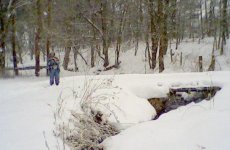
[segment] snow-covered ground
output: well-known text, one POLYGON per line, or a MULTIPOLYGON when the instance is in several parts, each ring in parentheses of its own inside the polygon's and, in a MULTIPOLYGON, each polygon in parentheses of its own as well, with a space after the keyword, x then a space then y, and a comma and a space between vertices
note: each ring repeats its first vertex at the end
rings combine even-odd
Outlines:
MULTIPOLYGON (((81 76, 77 76, 62 78, 60 86, 49 87, 47 79, 43 78, 39 79, 35 78, 23 78, 0 80, 0 115, 0 149, 9 150, 29 150, 31 149, 36 150, 47 149, 45 145, 46 138, 48 144, 51 149, 56 149, 57 142, 52 132, 54 128, 54 123, 53 111, 60 96, 68 100, 73 96, 73 90, 80 93, 84 85, 86 80, 99 81, 111 80, 116 90, 112 89, 112 91, 121 90, 120 95, 115 101, 117 105, 122 104, 118 110, 114 109, 121 124, 128 124, 129 127, 116 136, 107 139, 103 144, 107 150, 114 149, 124 150, 143 149, 213 149, 230 149, 230 144, 228 140, 230 137, 230 121, 229 117, 230 113, 230 103, 229 99, 230 95, 230 72, 211 72, 209 73, 194 73, 172 74, 150 75, 127 75, 105 76, 93 76, 89 77, 81 76), (191 104, 180 108, 163 115, 156 121, 151 120, 155 113, 154 108, 151 108, 146 99, 150 97, 163 96, 168 92, 168 88, 174 86, 188 86, 190 85, 194 86, 211 85, 217 85, 223 88, 211 101, 206 101, 196 104, 191 104), (44 139, 44 132, 46 137, 44 139)), ((68 108, 67 111, 78 109, 72 104, 72 109, 68 108)))
POLYGON ((198 104, 192 103, 186 106, 180 107, 179 109, 175 110, 163 115, 157 120, 145 122, 134 126, 125 130, 119 134, 113 137, 109 138, 103 143, 108 150, 141 150, 139 149, 150 150, 154 149, 163 150, 169 150, 173 149, 180 150, 202 150, 200 149, 217 150, 219 149, 224 150, 228 150, 230 147, 229 138, 230 140, 230 125, 229 127, 230 119, 229 117, 230 113, 230 107, 229 97, 230 85, 229 72, 217 72, 219 73, 205 74, 198 74, 166 75, 163 77, 160 75, 155 78, 156 80, 160 78, 169 83, 175 82, 175 77, 177 82, 182 84, 190 81, 197 81, 198 84, 208 84, 205 78, 210 80, 211 84, 220 85, 223 89, 210 101, 204 101, 198 104), (167 77, 171 79, 166 80, 167 77))
MULTIPOLYGON (((165 70, 163 74, 151 74, 158 72, 158 69, 150 70, 144 56, 145 44, 141 43, 136 57, 134 54, 134 47, 123 47, 123 51, 120 59, 122 63, 119 69, 114 69, 104 72, 99 72, 102 62, 97 59, 96 67, 91 69, 79 58, 78 60, 79 72, 73 72, 61 71, 61 84, 58 86, 49 86, 48 78, 45 75, 45 69, 41 73, 42 77, 36 78, 32 76, 34 71, 20 71, 21 76, 16 78, 6 79, 0 79, 0 150, 44 150, 50 148, 50 150, 55 150, 62 146, 62 141, 54 136, 55 125, 54 112, 56 111, 58 102, 63 99, 63 121, 67 120, 72 110, 76 112, 80 111, 79 103, 81 102, 82 93, 88 88, 97 87, 96 85, 105 84, 94 91, 89 100, 94 100, 95 108, 100 110, 107 116, 109 121, 115 123, 122 129, 121 133, 113 137, 106 139, 102 144, 106 150, 138 150, 142 149, 147 150, 157 149, 164 150, 173 149, 182 150, 186 149, 197 150, 203 149, 214 150, 226 150, 230 149, 230 145, 229 141, 230 137, 230 103, 229 99, 230 95, 230 40, 225 48, 225 56, 218 56, 218 50, 215 51, 216 59, 216 72, 190 73, 197 72, 198 68, 197 64, 198 60, 198 56, 203 56, 204 64, 204 70, 207 70, 211 60, 212 44, 213 39, 204 39, 200 44, 197 42, 185 41, 179 46, 178 50, 174 50, 175 45, 171 45, 174 53, 173 62, 171 62, 169 54, 165 55, 165 70), (147 100, 149 98, 166 96, 170 87, 199 86, 214 86, 222 86, 222 90, 218 92, 214 98, 209 101, 203 101, 197 104, 193 103, 179 108, 161 116, 156 120, 152 120, 156 114, 155 109, 151 106, 147 100), (183 56, 183 63, 181 67, 179 61, 181 52, 183 56)), ((22 66, 34 64, 27 58, 22 66)), ((83 55, 88 59, 90 58, 86 51, 83 55)), ((112 65, 114 57, 110 57, 110 61, 112 65)), ((72 62, 70 62, 70 67, 73 67, 72 62)), ((63 55, 60 52, 61 60, 63 55)), ((10 62, 6 63, 10 66, 10 62)))

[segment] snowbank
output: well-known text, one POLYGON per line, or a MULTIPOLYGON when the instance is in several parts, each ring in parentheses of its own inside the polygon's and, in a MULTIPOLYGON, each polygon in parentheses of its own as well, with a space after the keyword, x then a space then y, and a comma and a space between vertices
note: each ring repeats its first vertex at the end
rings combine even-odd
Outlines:
MULTIPOLYGON (((79 106, 81 93, 85 87, 85 81, 90 78, 96 82, 100 80, 113 80, 111 89, 100 89, 94 96, 100 95, 102 93, 106 93, 110 95, 109 101, 105 101, 105 104, 115 112, 119 119, 121 124, 132 126, 119 134, 106 140, 103 144, 107 150, 152 149, 201 149, 205 147, 207 149, 229 149, 230 129, 229 123, 230 109, 229 93, 230 89, 230 79, 229 81, 230 72, 212 72, 208 73, 194 73, 172 74, 150 75, 127 75, 105 76, 77 76, 61 78, 61 84, 57 87, 55 86, 49 87, 47 78, 31 78, 18 78, 14 79, 0 80, 0 149, 9 150, 37 150, 46 149, 45 140, 51 149, 56 149, 58 144, 56 137, 53 136, 54 122, 53 112, 56 108, 57 99, 67 99, 65 106, 64 112, 69 112, 72 110, 80 110, 79 106), (198 104, 191 104, 163 115, 157 121, 150 121, 154 115, 155 111, 148 103, 146 99, 152 97, 159 96, 163 96, 168 92, 168 88, 174 86, 181 87, 190 85, 195 86, 210 85, 221 86, 222 90, 210 101, 204 101, 198 104), (45 139, 43 133, 45 133, 45 139)), ((115 121, 114 115, 110 115, 110 120, 115 121)), ((104 109, 99 107, 103 111, 109 113, 104 109)))
POLYGON ((113 123, 118 123, 121 125, 125 125, 134 124, 142 122, 151 120, 152 119, 156 116, 156 112, 154 108, 150 105, 147 99, 137 97, 132 93, 128 92, 123 89, 115 89, 111 90, 105 89, 107 90, 100 90, 93 94, 93 96, 97 97, 97 95, 105 95, 107 99, 96 101, 93 100, 93 104, 94 108, 95 109, 99 110, 108 116, 108 120, 113 123))
MULTIPOLYGON (((173 149, 182 150, 206 149, 213 150, 219 149, 224 150, 228 150, 230 147, 229 141, 230 137, 230 125, 229 127, 230 119, 229 117, 230 113, 230 103, 229 99, 230 95, 230 82, 229 78, 230 74, 229 72, 218 72, 209 74, 212 80, 212 84, 218 85, 222 85, 222 90, 216 94, 216 96, 210 101, 204 101, 200 103, 196 104, 193 103, 170 112, 161 116, 158 120, 142 123, 127 129, 122 132, 116 136, 112 137, 103 142, 106 150, 138 150, 142 149, 147 150, 157 149, 164 150, 169 150, 173 149)), ((209 84, 205 81, 202 81, 202 78, 204 74, 200 74, 200 77, 195 74, 191 74, 186 76, 191 78, 188 80, 184 78, 186 75, 177 75, 178 79, 182 82, 189 82, 195 78, 199 80, 206 84, 209 84)), ((176 81, 170 76, 169 83, 176 81)))

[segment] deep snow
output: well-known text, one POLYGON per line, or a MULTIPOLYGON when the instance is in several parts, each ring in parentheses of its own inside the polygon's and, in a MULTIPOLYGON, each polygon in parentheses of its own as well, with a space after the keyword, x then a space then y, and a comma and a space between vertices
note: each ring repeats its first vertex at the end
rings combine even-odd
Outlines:
MULTIPOLYGON (((103 143, 108 150, 138 150, 142 149, 149 150, 155 149, 166 150, 176 149, 177 150, 198 150, 202 149, 215 150, 219 149, 224 150, 228 150, 230 147, 229 138, 230 140, 230 125, 229 127, 230 119, 229 117, 230 113, 230 103, 229 99, 230 95, 230 87, 229 72, 219 72, 217 73, 213 73, 209 76, 213 79, 209 80, 215 85, 222 85, 222 90, 210 101, 203 101, 197 104, 193 103, 175 110, 163 115, 157 120, 145 122, 132 127, 125 130, 119 134, 113 137, 109 138, 103 143)), ((194 77, 194 73, 193 75, 176 75, 180 81, 187 81, 186 76, 190 78, 194 77)), ((203 75, 199 74, 201 76, 196 79, 201 81, 203 75)), ((174 75, 170 75, 170 79, 171 77, 174 75)))
MULTIPOLYGON (((212 42, 213 39, 204 39, 201 43, 188 41, 181 43, 178 50, 174 50, 173 62, 171 63, 169 53, 165 57, 165 65, 166 69, 163 74, 149 74, 145 75, 145 73, 155 73, 159 70, 157 68, 153 71, 148 68, 148 64, 144 57, 145 43, 140 44, 137 56, 134 56, 134 47, 123 47, 123 51, 120 59, 122 63, 120 68, 100 73, 97 69, 101 69, 102 60, 97 60, 96 67, 91 69, 78 59, 79 72, 71 72, 61 71, 61 84, 58 86, 49 86, 48 78, 45 75, 45 69, 41 73, 42 77, 36 78, 30 76, 35 74, 33 71, 20 71, 21 77, 9 79, 0 79, 0 150, 43 150, 47 149, 46 142, 51 150, 58 149, 57 147, 62 147, 61 139, 57 139, 53 134, 53 130, 55 129, 54 116, 59 100, 64 98, 62 122, 68 120, 71 111, 80 112, 80 107, 81 97, 86 87, 86 83, 91 82, 91 86, 105 82, 112 81, 110 85, 99 89, 92 95, 91 100, 100 95, 106 94, 106 99, 103 100, 103 105, 94 105, 96 109, 99 109, 105 113, 110 121, 123 129, 120 134, 105 140, 102 144, 106 150, 121 150, 158 149, 162 150, 173 149, 182 150, 186 149, 197 150, 203 149, 214 150, 228 150, 230 147, 229 138, 230 140, 230 103, 229 99, 230 95, 230 42, 227 44, 224 56, 218 56, 218 50, 215 51, 216 57, 216 69, 222 72, 187 73, 190 72, 196 72, 198 68, 197 63, 198 56, 202 55, 204 62, 204 70, 207 70, 211 60, 212 42), (193 103, 163 115, 157 120, 151 120, 156 114, 154 108, 148 103, 147 99, 155 97, 164 97, 168 92, 169 87, 183 87, 186 86, 221 86, 222 90, 210 101, 203 101, 197 104, 193 103), (183 55, 183 65, 180 67, 179 60, 181 51, 183 55), (171 73, 173 72, 188 72, 186 73, 171 73), (111 112, 117 114, 111 116, 111 112), (86 74, 93 76, 83 76, 86 74)), ((35 63, 27 58, 22 66, 30 65, 35 63)), ((88 59, 90 58, 86 49, 82 51, 86 51, 83 55, 88 59)), ((112 65, 114 57, 110 57, 110 61, 112 65)), ((73 67, 72 62, 70 62, 70 67, 73 67)), ((173 50, 176 45, 172 45, 173 50)), ((63 53, 60 54, 62 60, 63 53)), ((6 63, 10 66, 11 62, 6 63)))
MULTIPOLYGON (((107 139, 103 144, 108 149, 130 150, 137 149, 200 149, 204 147, 207 149, 229 149, 230 145, 228 141, 230 138, 230 120, 228 116, 230 115, 230 102, 229 100, 230 82, 229 78, 230 72, 215 72, 211 73, 194 73, 172 74, 150 75, 127 75, 105 76, 93 76, 89 77, 81 76, 62 78, 60 86, 56 86, 50 87, 47 80, 43 78, 39 81, 35 78, 21 78, 4 80, 0 80, 1 95, 0 102, 0 149, 9 150, 18 149, 16 150, 46 149, 45 142, 43 135, 44 130, 50 148, 54 149, 57 144, 55 136, 54 138, 52 132, 54 128, 53 121, 53 112, 60 94, 67 99, 71 99, 73 89, 79 93, 84 85, 84 81, 89 79, 93 80, 104 79, 113 80, 113 85, 122 89, 122 101, 116 101, 123 105, 125 112, 119 114, 120 110, 115 110, 122 123, 130 124, 124 128, 130 127, 114 137, 107 139), (194 86, 211 85, 217 85, 224 88, 210 101, 204 101, 198 104, 191 104, 170 112, 161 116, 158 120, 154 121, 149 117, 154 111, 145 112, 149 107, 146 98, 157 96, 163 96, 168 92, 168 88, 172 86, 188 86, 190 85, 194 86), (136 111, 132 108, 145 108, 136 111), (139 99, 132 101, 133 97, 139 97, 139 99), (126 104, 126 100, 133 104, 126 104), (144 122, 145 123, 137 124, 137 123, 144 122)), ((65 111, 69 111, 77 109, 74 104, 72 107, 68 107, 65 111)))

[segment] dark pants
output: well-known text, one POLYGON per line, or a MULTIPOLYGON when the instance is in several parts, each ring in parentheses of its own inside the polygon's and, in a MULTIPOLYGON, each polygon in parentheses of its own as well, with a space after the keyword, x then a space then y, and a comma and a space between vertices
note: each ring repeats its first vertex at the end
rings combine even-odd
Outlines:
POLYGON ((54 84, 54 80, 55 80, 55 84, 58 85, 59 85, 59 77, 60 79, 59 74, 60 73, 59 69, 52 69, 50 72, 50 85, 53 85, 54 84))

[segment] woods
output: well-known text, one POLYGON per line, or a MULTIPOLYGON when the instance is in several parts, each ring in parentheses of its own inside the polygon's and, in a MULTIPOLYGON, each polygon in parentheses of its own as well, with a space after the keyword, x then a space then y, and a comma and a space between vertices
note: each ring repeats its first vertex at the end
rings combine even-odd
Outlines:
MULTIPOLYGON (((90 67, 95 67, 95 62, 99 60, 103 61, 104 68, 115 66, 118 68, 122 63, 119 58, 122 57, 123 45, 134 45, 135 49, 133 53, 135 56, 138 54, 139 42, 146 42, 146 49, 145 56, 152 70, 158 69, 159 72, 163 72, 165 67, 164 57, 170 49, 171 43, 176 43, 176 50, 182 41, 187 38, 194 39, 203 39, 209 37, 214 37, 213 52, 213 59, 218 51, 220 55, 225 55, 225 49, 226 41, 229 37, 229 2, 226 0, 162 0, 129 0, 125 1, 119 0, 81 0, 77 1, 71 0, 9 0, 0 0, 0 22, 1 26, 0 51, 0 72, 3 74, 10 55, 12 56, 12 63, 15 71, 15 75, 18 75, 17 65, 20 63, 17 59, 24 60, 23 56, 30 54, 31 59, 35 58, 34 62, 35 70, 35 75, 39 77, 41 57, 47 61, 50 51, 61 50, 65 55, 62 67, 67 71, 71 52, 75 52, 76 46, 80 48, 74 54, 74 60, 81 59, 90 67), (82 49, 88 49, 90 54, 89 59, 84 57, 82 49), (111 57, 112 52, 115 56, 111 57)), ((77 65, 75 60, 75 71, 77 71, 77 65)))

